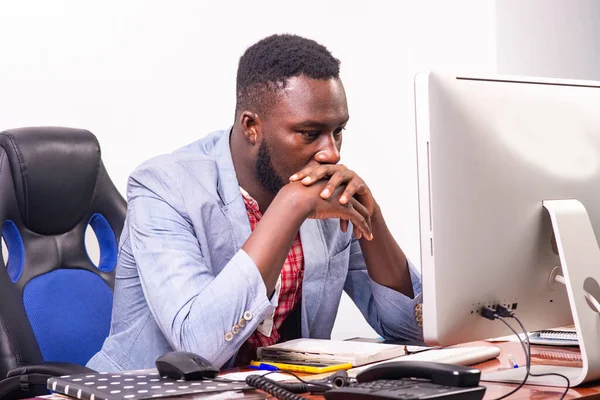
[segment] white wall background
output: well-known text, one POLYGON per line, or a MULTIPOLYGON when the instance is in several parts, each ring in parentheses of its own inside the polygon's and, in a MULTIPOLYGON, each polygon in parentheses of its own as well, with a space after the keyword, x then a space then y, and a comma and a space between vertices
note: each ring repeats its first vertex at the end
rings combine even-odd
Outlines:
POLYGON ((592 80, 600 80, 600 0, 498 0, 496 4, 497 50, 497 67, 499 73, 508 74, 592 80))
MULTIPOLYGON (((326 45, 342 62, 342 76, 348 96, 351 118, 344 141, 343 161, 363 176, 381 204, 391 230, 410 258, 419 265, 418 219, 413 95, 412 80, 417 71, 434 68, 482 72, 496 70, 495 4, 494 0, 416 0, 412 1, 306 0, 300 3, 263 0, 248 1, 152 0, 103 1, 63 0, 14 1, 0 0, 0 129, 38 125, 53 125, 87 128, 99 137, 107 170, 121 192, 125 193, 127 176, 139 163, 158 154, 171 151, 212 131, 233 124, 236 63, 246 47, 269 34, 288 32, 310 37, 326 45)), ((334 338, 375 335, 350 301, 344 298, 333 334, 334 338)))

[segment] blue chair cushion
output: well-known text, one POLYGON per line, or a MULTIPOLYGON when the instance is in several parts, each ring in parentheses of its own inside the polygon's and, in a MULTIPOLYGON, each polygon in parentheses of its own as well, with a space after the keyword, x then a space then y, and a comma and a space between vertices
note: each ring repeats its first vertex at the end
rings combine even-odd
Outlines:
POLYGON ((34 278, 28 282, 23 291, 23 302, 44 361, 66 361, 84 365, 101 347, 109 332, 112 308, 112 293, 108 285, 97 275, 89 271, 80 269, 58 269, 34 278))

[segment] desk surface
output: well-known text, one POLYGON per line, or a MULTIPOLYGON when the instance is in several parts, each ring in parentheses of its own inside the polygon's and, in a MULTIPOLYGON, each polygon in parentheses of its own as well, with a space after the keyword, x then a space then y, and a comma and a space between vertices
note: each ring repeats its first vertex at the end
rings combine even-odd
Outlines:
MULTIPOLYGON (((568 347, 540 346, 532 345, 532 365, 557 365, 578 367, 582 365, 580 353, 578 348, 568 347)), ((474 366, 484 371, 494 371, 510 368, 509 355, 510 353, 519 365, 525 365, 525 357, 519 343, 506 342, 500 343, 475 342, 463 344, 465 346, 479 346, 483 345, 496 346, 501 349, 500 357, 474 366)), ((517 392, 509 397, 509 399, 559 399, 565 388, 525 385, 517 392)), ((570 399, 579 398, 600 398, 600 382, 595 382, 584 386, 570 389, 566 398, 570 399)), ((517 385, 489 382, 482 382, 487 388, 484 399, 494 399, 511 391, 517 385)), ((304 393, 303 397, 314 399, 322 399, 322 396, 308 396, 304 393)))
MULTIPOLYGON (((531 345, 532 365, 555 365, 581 367, 582 363, 579 349, 574 347, 537 346, 531 345)), ((500 357, 473 366, 483 371, 496 371, 510 368, 510 363, 508 357, 510 353, 519 365, 525 365, 525 358, 520 344, 511 342, 489 343, 484 341, 464 344, 464 346, 479 346, 486 345, 499 347, 501 351, 500 357)), ((565 388, 525 385, 518 391, 507 399, 559 399, 565 388)), ((600 398, 600 381, 594 383, 575 388, 571 388, 565 399, 584 398, 600 398)), ((487 389, 484 399, 495 399, 513 390, 518 385, 490 382, 481 382, 487 389)), ((320 396, 304 396, 313 399, 320 399, 320 396)))
MULTIPOLYGON (((531 345, 532 365, 555 365, 581 367, 582 363, 579 348, 573 347, 539 346, 531 345)), ((498 343, 477 342, 464 345, 494 345, 501 349, 500 357, 473 366, 483 371, 495 371, 510 368, 510 363, 508 357, 510 353, 519 365, 525 365, 525 356, 519 343, 508 342, 498 343)), ((509 399, 559 399, 565 388, 560 388, 530 385, 526 384, 517 392, 509 397, 509 399)), ((600 381, 580 387, 571 388, 565 398, 600 398, 600 381)), ((484 399, 494 399, 513 390, 518 385, 490 382, 481 382, 487 389, 484 399)))

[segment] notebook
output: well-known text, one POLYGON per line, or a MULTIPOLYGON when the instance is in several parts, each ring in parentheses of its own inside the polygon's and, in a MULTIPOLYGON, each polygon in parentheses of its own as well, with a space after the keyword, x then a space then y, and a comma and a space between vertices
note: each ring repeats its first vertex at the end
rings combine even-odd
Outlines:
POLYGON ((160 397, 171 397, 196 394, 215 394, 219 392, 255 390, 254 388, 239 382, 230 382, 222 380, 183 381, 160 377, 156 370, 145 370, 141 371, 127 371, 115 373, 109 373, 105 372, 62 376, 58 378, 49 378, 47 388, 51 391, 84 400, 108 400, 149 399, 160 397))
POLYGON ((258 349, 257 356, 259 360, 268 361, 278 361, 292 364, 295 362, 312 362, 337 364, 338 363, 351 363, 354 367, 366 364, 398 357, 405 354, 405 346, 403 345, 349 341, 328 340, 320 339, 308 339, 304 338, 289 341, 258 349))
MULTIPOLYGON (((562 346, 578 346, 578 342, 576 330, 574 326, 566 326, 568 327, 563 327, 537 331, 531 332, 527 335, 531 344, 541 345, 562 346)), ((501 337, 486 339, 490 342, 500 342, 504 341, 515 342, 519 342, 519 341, 514 334, 501 337)), ((525 338, 524 334, 519 334, 519 335, 523 341, 525 338)))
POLYGON ((581 353, 577 350, 570 350, 557 348, 557 349, 548 348, 548 350, 542 350, 536 353, 533 357, 538 359, 554 361, 559 360, 565 362, 571 362, 580 363, 583 361, 581 353))
MULTIPOLYGON (((258 391, 247 390, 245 391, 234 391, 203 393, 180 396, 157 396, 156 398, 163 400, 267 400, 268 398, 266 394, 258 391)), ((58 400, 74 400, 74 397, 54 393, 49 395, 39 395, 33 399, 58 400)), ((95 400, 101 400, 100 398, 95 400)))
POLYGON ((560 346, 578 346, 578 341, 576 329, 573 327, 562 327, 564 328, 551 329, 532 332, 529 336, 529 340, 531 344, 551 345, 560 346))

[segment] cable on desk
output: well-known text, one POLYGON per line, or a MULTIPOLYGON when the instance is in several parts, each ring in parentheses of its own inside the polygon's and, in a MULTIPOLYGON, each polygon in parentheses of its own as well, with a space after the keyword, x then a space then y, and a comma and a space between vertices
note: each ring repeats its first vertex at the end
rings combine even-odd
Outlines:
POLYGON ((536 377, 545 376, 557 376, 561 377, 565 379, 567 383, 565 390, 561 396, 560 400, 564 399, 570 388, 570 382, 569 378, 564 375, 557 373, 549 373, 537 374, 529 372, 530 365, 531 359, 531 347, 528 334, 520 320, 516 317, 513 312, 512 318, 515 319, 520 326, 525 336, 525 341, 526 339, 528 349, 527 354, 528 354, 527 361, 527 366, 528 372, 530 376, 538 376, 536 377))
POLYGON ((293 393, 322 393, 328 390, 340 388, 348 385, 352 378, 349 378, 346 371, 337 371, 326 378, 316 381, 305 381, 293 372, 277 370, 269 372, 261 376, 259 375, 251 375, 245 378, 247 380, 235 380, 221 379, 223 380, 214 379, 214 381, 231 382, 236 382, 245 383, 249 385, 267 391, 262 387, 255 386, 255 384, 265 384, 264 382, 277 386, 286 391, 293 393), (264 377, 275 373, 291 375, 300 382, 277 382, 264 377), (259 379, 253 378, 249 383, 248 379, 250 376, 265 378, 259 382, 259 379))
MULTIPOLYGON (((515 319, 519 325, 524 335, 527 346, 526 358, 527 364, 527 374, 530 376, 558 376, 565 379, 567 383, 565 391, 561 397, 560 400, 564 399, 570 387, 570 382, 569 378, 561 374, 557 373, 548 373, 538 374, 530 372, 531 362, 531 347, 528 333, 523 325, 520 320, 516 317, 514 312, 505 307, 501 305, 497 305, 496 308, 497 314, 501 317, 507 317, 515 319)), ((524 347, 522 340, 521 342, 522 346, 524 347)))
POLYGON ((481 315, 486 318, 492 320, 498 319, 506 325, 517 337, 520 343, 526 358, 526 373, 522 382, 514 389, 508 393, 493 400, 500 400, 508 397, 516 392, 524 386, 530 376, 559 376, 565 379, 567 382, 566 388, 559 400, 564 399, 570 387, 570 383, 569 378, 561 374, 555 373, 534 374, 530 372, 531 362, 531 346, 529 340, 528 334, 520 320, 516 317, 514 313, 501 305, 497 305, 495 310, 490 307, 483 307, 481 315), (524 334, 527 345, 527 347, 517 332, 509 323, 505 321, 505 317, 511 318, 515 319, 520 326, 524 334))
POLYGON ((259 375, 250 375, 246 377, 246 383, 251 386, 262 390, 274 396, 278 399, 285 400, 305 400, 305 398, 289 391, 280 386, 279 384, 269 379, 259 375))

